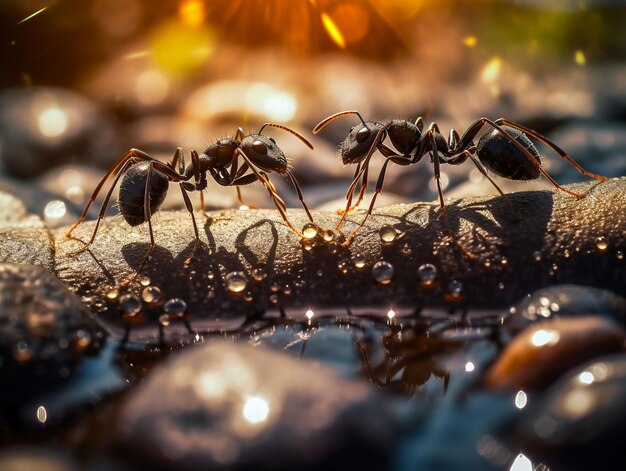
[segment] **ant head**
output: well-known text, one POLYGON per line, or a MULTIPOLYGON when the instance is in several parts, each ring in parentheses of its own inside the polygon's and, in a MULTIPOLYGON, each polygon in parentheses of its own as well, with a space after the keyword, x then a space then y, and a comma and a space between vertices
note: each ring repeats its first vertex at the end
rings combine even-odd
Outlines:
POLYGON ((240 144, 240 149, 253 164, 263 170, 270 172, 276 172, 280 174, 285 174, 288 169, 288 162, 286 157, 282 150, 278 147, 274 139, 270 137, 258 134, 252 134, 243 138, 240 144))
POLYGON ((232 162, 235 154, 235 150, 239 147, 240 143, 236 139, 230 138, 223 138, 207 147, 202 153, 207 156, 212 168, 227 168, 232 162))
POLYGON ((387 124, 386 129, 389 137, 394 147, 400 152, 405 155, 407 155, 414 151, 421 137, 421 132, 416 125, 407 120, 393 119, 387 124))
MULTIPOLYGON (((375 144, 376 137, 384 126, 380 123, 375 121, 371 121, 358 124, 352 128, 349 134, 344 141, 340 144, 339 151, 341 157, 344 165, 356 163, 361 161, 366 158, 371 149, 375 144)), ((384 131, 380 140, 381 142, 384 138, 384 131)))

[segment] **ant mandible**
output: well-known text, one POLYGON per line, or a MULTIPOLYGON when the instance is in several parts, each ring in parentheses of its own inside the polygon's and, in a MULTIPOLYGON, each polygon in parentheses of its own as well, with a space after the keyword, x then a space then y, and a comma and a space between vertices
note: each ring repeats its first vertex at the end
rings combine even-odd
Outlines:
POLYGON ((454 241, 454 235, 447 216, 440 179, 440 164, 459 165, 470 159, 484 176, 491 182, 501 195, 505 195, 488 173, 486 169, 501 177, 513 180, 533 180, 543 175, 554 187, 578 198, 586 196, 561 187, 541 166, 541 156, 529 136, 547 145, 582 174, 606 182, 606 177, 594 174, 585 170, 557 145, 535 131, 502 118, 492 121, 485 117, 475 120, 461 136, 452 128, 447 141, 442 135, 436 123, 431 123, 423 133, 423 119, 419 116, 415 122, 395 119, 382 123, 377 121, 365 121, 357 110, 349 110, 336 113, 324 119, 314 128, 313 133, 317 134, 332 121, 345 115, 357 115, 361 123, 353 127, 345 140, 340 144, 339 151, 344 165, 357 163, 357 167, 351 184, 346 195, 347 205, 335 230, 339 230, 349 212, 360 204, 368 184, 368 168, 371 157, 377 149, 386 159, 378 176, 375 192, 364 218, 343 244, 349 245, 372 212, 378 194, 382 191, 387 165, 391 162, 405 166, 419 162, 424 155, 430 154, 441 211, 450 237, 454 241), (492 130, 482 135, 477 146, 473 141, 484 126, 489 126, 492 130), (354 191, 360 179, 361 184, 357 202, 351 207, 354 191), (395 151, 382 143, 388 135, 395 151))
MULTIPOLYGON (((261 134, 265 127, 274 127, 288 132, 298 138, 309 148, 314 149, 309 141, 293 130, 275 123, 264 123, 256 134, 245 135, 240 127, 233 138, 224 138, 207 147, 200 156, 196 150, 191 150, 191 164, 186 166, 182 148, 177 148, 171 162, 161 162, 143 151, 133 148, 114 164, 97 185, 80 218, 66 233, 66 237, 70 237, 75 228, 82 222, 104 184, 111 175, 115 175, 101 208, 90 240, 72 254, 83 252, 94 242, 100 223, 103 218, 114 187, 121 178, 118 200, 120 212, 129 225, 134 226, 147 222, 150 236, 150 248, 145 256, 144 262, 155 247, 151 218, 164 201, 170 182, 179 184, 187 211, 191 215, 196 241, 194 252, 200 240, 198 229, 188 191, 200 191, 202 211, 204 212, 204 201, 202 192, 207 186, 207 172, 221 186, 236 186, 239 202, 244 205, 239 187, 259 181, 264 185, 287 226, 302 239, 302 234, 292 225, 287 216, 285 204, 266 173, 276 172, 289 178, 310 221, 314 222, 305 202, 299 185, 288 168, 288 160, 273 138, 261 134), (239 158, 244 160, 240 167, 239 158)), ((185 263, 190 263, 193 253, 185 263)))

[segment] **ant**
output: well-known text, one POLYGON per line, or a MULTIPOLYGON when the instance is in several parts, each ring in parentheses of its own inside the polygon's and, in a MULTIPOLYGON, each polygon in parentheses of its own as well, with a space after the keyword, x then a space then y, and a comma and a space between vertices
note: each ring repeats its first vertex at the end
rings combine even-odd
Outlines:
POLYGON ((505 195, 488 173, 487 169, 499 176, 513 180, 533 180, 542 175, 556 188, 580 199, 586 195, 563 188, 541 166, 541 156, 529 136, 547 145, 582 174, 606 182, 607 177, 594 174, 585 170, 557 145, 535 131, 502 118, 492 121, 485 117, 475 120, 461 136, 452 128, 447 141, 441 133, 436 123, 432 122, 424 133, 423 118, 418 117, 415 122, 395 118, 387 122, 370 121, 366 122, 356 109, 336 113, 324 119, 314 128, 313 133, 317 134, 332 121, 345 115, 357 115, 361 123, 351 128, 349 135, 338 147, 344 165, 357 163, 357 167, 351 184, 346 195, 346 208, 338 212, 343 215, 334 230, 339 230, 347 214, 361 203, 368 183, 368 168, 371 157, 377 149, 386 159, 378 176, 375 191, 368 210, 362 221, 347 238, 343 245, 349 245, 372 212, 378 194, 382 191, 386 169, 390 162, 405 166, 419 162, 425 155, 429 153, 434 172, 441 211, 450 239, 455 240, 446 212, 440 180, 440 164, 459 165, 470 159, 484 176, 491 182, 501 195, 505 195), (477 146, 473 141, 485 125, 492 130, 482 135, 477 146), (357 202, 351 207, 353 194, 360 179, 361 184, 357 202), (391 149, 382 142, 388 136, 395 150, 391 149))
POLYGON ((184 264, 189 265, 199 241, 199 233, 188 192, 200 191, 201 207, 204 214, 204 201, 202 192, 207 186, 207 172, 221 186, 236 186, 239 203, 243 204, 239 186, 259 181, 264 185, 287 226, 302 239, 302 234, 292 225, 287 216, 285 203, 266 173, 276 172, 289 178, 310 221, 314 222, 305 202, 299 185, 288 168, 289 162, 273 138, 261 134, 266 127, 277 128, 288 132, 298 138, 309 148, 313 149, 311 143, 295 131, 279 124, 265 123, 256 134, 245 135, 240 127, 233 138, 224 138, 210 145, 200 154, 195 150, 191 150, 191 163, 186 167, 183 151, 178 146, 171 162, 161 162, 143 151, 133 148, 112 166, 96 187, 80 218, 66 233, 66 237, 70 237, 75 228, 82 222, 104 184, 111 175, 115 175, 101 208, 91 239, 72 254, 82 253, 94 242, 100 223, 104 216, 114 188, 121 177, 118 203, 121 214, 129 225, 134 226, 147 222, 150 236, 150 247, 144 258, 144 263, 155 246, 151 218, 164 201, 170 182, 179 184, 186 208, 192 219, 196 242, 193 253, 184 264), (239 158, 244 160, 240 167, 239 158))

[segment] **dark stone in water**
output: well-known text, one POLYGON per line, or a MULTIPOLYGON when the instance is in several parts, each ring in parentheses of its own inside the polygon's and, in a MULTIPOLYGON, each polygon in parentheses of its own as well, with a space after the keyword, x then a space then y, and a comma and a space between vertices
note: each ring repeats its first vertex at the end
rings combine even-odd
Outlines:
POLYGON ((487 371, 484 378, 485 386, 496 389, 522 390, 534 390, 544 387, 580 363, 595 357, 624 350, 624 345, 626 338, 624 330, 613 321, 597 316, 578 316, 573 318, 558 318, 545 320, 528 327, 513 339, 496 361, 487 371))
POLYGON ((527 411, 512 427, 510 437, 521 443, 526 448, 540 456, 557 469, 626 469, 626 450, 623 445, 623 439, 626 435, 626 354, 618 354, 597 359, 578 368, 549 389, 546 394, 535 403, 530 403, 527 411))
POLYGON ((298 361, 283 354, 242 344, 220 343, 192 348, 178 355, 153 371, 126 404, 121 413, 119 443, 130 459, 141 461, 144 465, 170 469, 285 469, 308 468, 323 469, 330 464, 343 463, 347 466, 382 468, 391 444, 393 423, 387 410, 366 384, 341 379, 335 372, 307 361, 298 361))
POLYGON ((626 327, 626 299, 610 291, 586 286, 564 284, 554 286, 536 291, 514 305, 510 314, 503 319, 504 328, 502 330, 504 342, 517 334, 533 323, 557 317, 565 317, 589 315, 597 315, 606 317, 618 322, 621 326, 626 327))
POLYGON ((29 377, 33 375, 51 377, 65 377, 69 375, 76 364, 84 354, 98 348, 102 338, 102 334, 90 313, 77 296, 72 293, 47 270, 33 265, 2 263, 0 267, 0 378, 16 380, 18 376, 29 377))

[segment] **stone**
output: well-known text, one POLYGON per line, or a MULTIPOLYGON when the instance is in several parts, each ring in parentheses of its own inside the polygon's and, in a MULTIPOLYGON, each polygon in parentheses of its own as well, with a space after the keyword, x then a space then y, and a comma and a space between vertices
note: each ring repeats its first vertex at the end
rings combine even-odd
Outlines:
POLYGON ((147 466, 158 465, 166 469, 292 469, 297 468, 322 469, 331 464, 382 466, 391 444, 393 423, 384 406, 365 384, 343 380, 332 370, 261 348, 236 343, 218 342, 195 347, 177 355, 155 369, 127 401, 120 415, 118 444, 130 458, 147 466))

